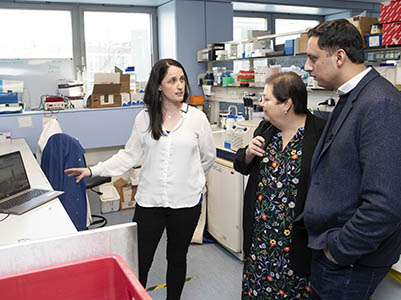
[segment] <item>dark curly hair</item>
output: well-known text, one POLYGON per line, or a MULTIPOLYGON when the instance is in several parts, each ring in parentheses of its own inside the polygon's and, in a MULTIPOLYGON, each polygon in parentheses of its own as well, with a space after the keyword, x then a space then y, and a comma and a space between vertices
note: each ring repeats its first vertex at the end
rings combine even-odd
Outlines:
POLYGON ((363 40, 361 35, 357 28, 346 19, 338 19, 336 20, 327 21, 313 28, 308 31, 308 37, 318 37, 318 45, 320 49, 325 50, 332 54, 339 49, 343 49, 346 53, 350 60, 354 63, 360 64, 364 62, 363 40))

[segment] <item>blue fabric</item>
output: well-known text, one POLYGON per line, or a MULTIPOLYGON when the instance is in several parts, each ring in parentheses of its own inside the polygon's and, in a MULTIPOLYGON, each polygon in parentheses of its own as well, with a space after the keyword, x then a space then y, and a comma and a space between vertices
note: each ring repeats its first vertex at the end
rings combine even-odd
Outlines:
POLYGON ((78 141, 74 138, 66 134, 55 134, 49 138, 42 155, 41 167, 48 179, 54 189, 64 191, 64 194, 59 197, 61 202, 78 231, 86 230, 87 209, 86 192, 86 177, 77 184, 74 177, 69 177, 65 175, 64 170, 70 168, 76 168, 85 167, 84 155, 85 151, 78 141))
POLYGON ((312 283, 311 300, 329 300, 333 299, 338 300, 368 300, 377 286, 389 271, 390 267, 384 269, 372 270, 368 270, 355 266, 340 266, 335 264, 327 259, 322 251, 314 251, 312 258, 313 263, 312 266, 311 279, 312 283))
POLYGON ((304 211, 304 220, 309 236, 309 247, 316 250, 328 248, 334 259, 342 266, 355 265, 377 268, 390 266, 399 259, 401 247, 401 168, 401 93, 389 82, 372 69, 351 92, 336 120, 331 116, 314 153, 311 166, 311 179, 304 211))

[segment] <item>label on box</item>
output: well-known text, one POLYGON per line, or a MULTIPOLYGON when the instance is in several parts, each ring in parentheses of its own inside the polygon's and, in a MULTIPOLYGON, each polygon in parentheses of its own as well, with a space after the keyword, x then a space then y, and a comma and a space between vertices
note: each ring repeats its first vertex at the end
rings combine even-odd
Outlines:
POLYGON ((131 201, 132 194, 132 190, 131 186, 125 186, 127 187, 123 187, 123 196, 124 202, 128 202, 131 201))
POLYGON ((129 201, 131 202, 122 202, 120 203, 121 205, 120 209, 122 210, 127 209, 135 208, 135 204, 137 204, 133 201, 129 201))
POLYGON ((376 47, 381 46, 380 39, 380 35, 376 35, 372 36, 369 36, 368 39, 368 47, 376 47))
POLYGON ((103 95, 100 97, 101 105, 107 105, 114 104, 114 95, 110 94, 112 95, 107 95, 107 97, 106 97, 103 95))
POLYGON ((380 17, 380 23, 384 23, 395 22, 401 21, 401 1, 397 0, 396 1, 392 0, 393 1, 386 1, 382 3, 381 2, 380 17))

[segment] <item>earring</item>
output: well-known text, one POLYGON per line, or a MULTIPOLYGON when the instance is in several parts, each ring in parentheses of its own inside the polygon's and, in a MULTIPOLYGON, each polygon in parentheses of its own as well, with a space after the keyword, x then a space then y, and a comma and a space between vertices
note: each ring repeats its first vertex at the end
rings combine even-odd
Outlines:
POLYGON ((287 115, 288 111, 286 110, 285 109, 284 114, 287 115))

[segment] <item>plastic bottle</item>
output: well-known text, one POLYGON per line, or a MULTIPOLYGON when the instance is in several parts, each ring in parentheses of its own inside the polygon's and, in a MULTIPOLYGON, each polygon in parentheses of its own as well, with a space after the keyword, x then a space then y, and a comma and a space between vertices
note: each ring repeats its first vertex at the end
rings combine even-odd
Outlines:
POLYGON ((236 121, 238 122, 245 121, 245 119, 242 112, 238 112, 237 118, 236 121))
POLYGON ((134 66, 130 66, 125 69, 125 73, 130 75, 130 95, 131 103, 134 99, 134 93, 136 93, 136 77, 135 68, 134 66))
POLYGON ((235 116, 232 114, 228 114, 230 115, 227 115, 226 123, 226 127, 224 143, 224 148, 231 149, 232 139, 233 134, 235 126, 235 116))
POLYGON ((235 125, 235 116, 231 114, 230 113, 227 117, 226 124, 226 129, 228 130, 232 130, 234 125, 235 125))
POLYGON ((232 128, 225 131, 224 145, 224 148, 229 149, 231 149, 232 137, 233 133, 233 129, 232 128))

